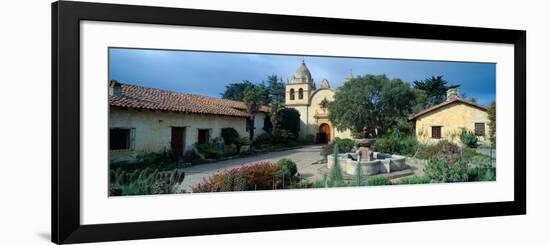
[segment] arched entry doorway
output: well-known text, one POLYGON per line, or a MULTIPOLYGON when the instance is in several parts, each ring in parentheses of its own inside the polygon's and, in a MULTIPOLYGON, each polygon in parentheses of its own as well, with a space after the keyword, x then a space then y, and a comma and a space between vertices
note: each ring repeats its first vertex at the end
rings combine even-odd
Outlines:
POLYGON ((318 144, 324 144, 328 143, 331 139, 331 129, 329 124, 325 123, 324 123, 319 126, 319 130, 317 134, 316 140, 318 144))

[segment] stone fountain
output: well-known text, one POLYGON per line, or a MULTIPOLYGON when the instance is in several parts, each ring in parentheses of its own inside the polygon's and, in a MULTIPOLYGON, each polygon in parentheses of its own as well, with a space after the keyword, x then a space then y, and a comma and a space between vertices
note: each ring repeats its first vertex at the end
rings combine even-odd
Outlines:
MULTIPOLYGON (((355 140, 359 147, 356 152, 338 154, 339 165, 343 172, 348 175, 354 175, 358 164, 360 165, 363 174, 367 176, 388 173, 404 170, 408 168, 405 157, 397 155, 375 152, 372 148, 376 140, 374 139, 363 138, 355 140)), ((331 170, 334 166, 334 155, 327 155, 327 168, 331 170)))

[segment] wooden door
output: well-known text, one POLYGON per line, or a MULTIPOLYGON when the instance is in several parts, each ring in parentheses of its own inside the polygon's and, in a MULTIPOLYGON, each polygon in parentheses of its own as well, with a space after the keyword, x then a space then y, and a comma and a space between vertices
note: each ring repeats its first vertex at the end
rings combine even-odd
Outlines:
POLYGON ((317 143, 324 144, 328 143, 331 139, 331 130, 329 125, 325 123, 324 123, 320 125, 318 134, 317 135, 317 143))
POLYGON ((183 156, 185 147, 185 127, 172 127, 171 134, 171 150, 173 155, 178 158, 183 156))

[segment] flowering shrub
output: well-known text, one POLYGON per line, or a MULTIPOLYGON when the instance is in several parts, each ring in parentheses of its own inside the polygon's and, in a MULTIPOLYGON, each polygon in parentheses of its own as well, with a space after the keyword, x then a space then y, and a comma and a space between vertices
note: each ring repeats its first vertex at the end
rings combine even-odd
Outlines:
POLYGON ((429 177, 436 181, 443 182, 463 182, 468 181, 468 170, 467 163, 461 158, 460 154, 455 153, 451 152, 441 152, 431 158, 425 166, 424 171, 429 177))
POLYGON ((247 165, 236 168, 226 170, 217 173, 203 180, 203 182, 192 187, 192 192, 213 192, 236 191, 259 190, 266 190, 282 188, 282 179, 278 175, 280 168, 275 164, 268 162, 260 162, 252 165, 247 165))
POLYGON ((459 154, 460 152, 460 147, 457 145, 453 143, 446 140, 442 140, 435 144, 420 145, 415 156, 416 158, 425 159, 431 159, 431 158, 440 154, 459 154))

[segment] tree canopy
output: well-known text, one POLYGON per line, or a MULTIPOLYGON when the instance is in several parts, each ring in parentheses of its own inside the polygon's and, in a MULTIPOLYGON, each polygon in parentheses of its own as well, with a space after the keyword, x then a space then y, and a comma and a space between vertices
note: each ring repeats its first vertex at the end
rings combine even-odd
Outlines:
POLYGON ((248 87, 254 86, 254 84, 247 80, 243 80, 242 82, 238 83, 233 83, 226 85, 226 89, 224 93, 221 94, 223 99, 228 99, 238 101, 243 101, 244 97, 244 90, 248 87))
POLYGON ((237 83, 231 83, 225 86, 225 91, 221 94, 223 99, 228 99, 238 101, 244 101, 245 94, 245 90, 249 87, 260 87, 262 90, 262 95, 264 98, 265 105, 269 105, 273 102, 278 102, 284 105, 285 86, 281 78, 276 75, 269 75, 266 80, 256 84, 251 82, 247 80, 237 83))
POLYGON ((492 146, 496 146, 496 103, 494 100, 490 105, 488 109, 488 117, 489 121, 488 125, 489 129, 489 138, 491 142, 492 146))
POLYGON ((295 137, 299 137, 300 125, 301 121, 300 120, 300 114, 296 109, 287 107, 280 110, 279 109, 279 114, 277 124, 277 128, 282 129, 289 130, 295 137))
POLYGON ((390 79, 383 75, 367 75, 356 77, 346 82, 335 94, 334 101, 330 102, 328 107, 329 113, 329 118, 335 127, 342 129, 350 129, 354 135, 361 135, 366 126, 370 134, 377 135, 383 134, 390 128, 396 125, 399 120, 404 118, 413 112, 414 107, 416 104, 418 91, 415 92, 407 83, 403 82, 399 79, 390 79))
MULTIPOLYGON (((247 112, 252 115, 249 121, 249 128, 252 128, 254 118, 252 114, 257 112, 260 106, 265 105, 270 107, 271 111, 269 118, 269 123, 274 129, 278 126, 278 122, 283 119, 278 114, 280 110, 284 108, 285 86, 281 78, 276 75, 269 75, 266 80, 256 84, 246 80, 239 83, 233 83, 226 85, 226 89, 224 93, 221 94, 223 99, 227 99, 246 102, 247 108, 247 112)), ((269 128, 265 128, 266 131, 276 131, 269 128)), ((253 136, 253 133, 251 129, 251 140, 253 136)))
POLYGON ((268 94, 268 103, 270 104, 274 103, 282 105, 284 105, 285 95, 285 85, 281 78, 280 78, 276 75, 271 75, 267 77, 267 81, 262 82, 262 83, 266 88, 266 90, 268 94))
POLYGON ((448 81, 444 80, 442 76, 433 76, 420 81, 413 81, 414 88, 421 90, 425 92, 427 96, 426 103, 423 107, 429 107, 440 103, 446 101, 446 94, 448 89, 455 88, 459 87, 461 85, 447 85, 448 81))
POLYGON ((254 123, 255 115, 261 106, 266 104, 266 100, 265 93, 266 95, 265 87, 261 86, 250 86, 245 88, 243 101, 247 107, 247 111, 250 116, 248 124, 249 124, 250 140, 252 140, 254 136, 254 123))

